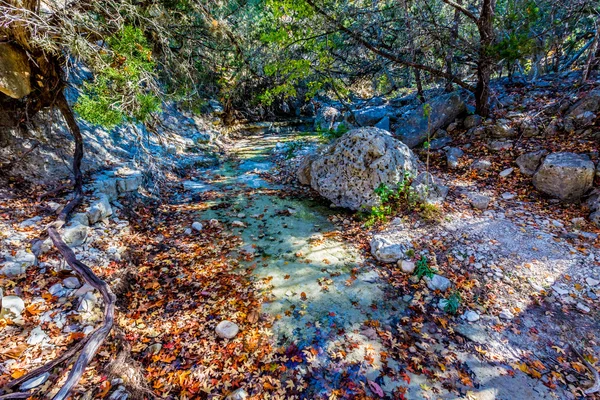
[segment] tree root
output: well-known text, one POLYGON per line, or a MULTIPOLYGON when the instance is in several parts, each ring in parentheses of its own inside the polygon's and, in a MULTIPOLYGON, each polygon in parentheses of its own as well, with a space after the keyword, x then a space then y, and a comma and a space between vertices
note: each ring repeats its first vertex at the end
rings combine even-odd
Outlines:
MULTIPOLYGON (((5 388, 11 389, 27 381, 53 369, 58 366, 64 364, 73 365, 65 382, 52 400, 66 400, 81 378, 85 370, 112 329, 114 322, 114 313, 116 298, 110 287, 93 272, 88 266, 77 260, 74 252, 63 240, 57 230, 65 223, 69 215, 79 204, 83 198, 81 164, 83 153, 83 142, 81 134, 71 109, 61 90, 56 99, 56 105, 61 111, 73 135, 75 142, 75 149, 73 161, 74 183, 74 197, 63 209, 55 222, 47 227, 47 232, 57 250, 66 261, 69 266, 82 277, 84 281, 101 293, 104 303, 104 316, 102 325, 73 347, 54 360, 7 384, 5 388), (78 353, 77 360, 72 361, 78 353)), ((29 398, 32 392, 17 392, 0 395, 0 400, 10 399, 29 398)))
POLYGON ((582 362, 588 369, 592 375, 594 380, 594 384, 589 388, 584 390, 584 395, 589 395, 600 392, 600 377, 599 373, 595 367, 586 359, 583 356, 572 344, 571 347, 572 351, 579 357, 582 362))

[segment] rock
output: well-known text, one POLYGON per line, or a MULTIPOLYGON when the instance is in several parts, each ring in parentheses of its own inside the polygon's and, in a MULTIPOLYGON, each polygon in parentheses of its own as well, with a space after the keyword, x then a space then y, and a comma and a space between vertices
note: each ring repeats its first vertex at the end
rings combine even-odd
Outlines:
POLYGON ((3 275, 7 277, 17 277, 22 275, 26 273, 27 268, 36 264, 36 258, 34 254, 30 252, 23 250, 19 250, 15 256, 6 256, 7 260, 4 264, 0 270, 0 275, 3 275))
POLYGON ((449 302, 447 299, 442 298, 438 300, 437 308, 441 310, 445 310, 449 302))
POLYGON ((89 221, 88 214, 86 213, 76 213, 71 216, 70 221, 72 223, 78 223, 85 226, 89 226, 90 222, 89 221))
POLYGON ((65 243, 71 247, 76 247, 82 245, 85 241, 87 237, 88 233, 88 227, 83 225, 76 222, 68 225, 64 228, 61 235, 65 243))
POLYGON ((382 236, 374 236, 370 243, 372 255, 379 261, 386 263, 390 263, 397 262, 406 256, 405 255, 407 249, 401 244, 392 242, 391 240, 382 236))
POLYGON ((502 199, 505 200, 511 200, 517 197, 517 195, 515 193, 505 192, 501 194, 502 199))
POLYGON ((24 50, 16 46, 3 41, 0 45, 0 92, 15 99, 20 99, 26 96, 32 91, 31 84, 31 73, 28 56, 24 50))
POLYGON ((485 344, 489 343, 490 338, 484 328, 478 324, 472 324, 462 323, 454 327, 454 330, 461 335, 473 342, 481 344, 485 344))
POLYGON ((539 128, 537 124, 533 121, 528 119, 524 119, 523 121, 522 119, 520 126, 521 132, 524 137, 534 137, 538 135, 539 133, 539 128))
POLYGON ((586 314, 590 312, 591 310, 589 307, 580 302, 579 301, 576 305, 576 308, 581 312, 586 314))
POLYGON ((38 326, 31 331, 29 336, 26 342, 30 345, 34 345, 47 343, 50 341, 50 337, 43 331, 41 327, 38 326))
POLYGON ((193 229, 199 232, 202 231, 203 227, 202 223, 196 221, 194 222, 193 222, 191 226, 192 228, 193 229))
POLYGON ((241 221, 235 220, 237 221, 234 221, 230 224, 234 227, 237 227, 242 228, 247 226, 241 221))
POLYGON ((487 128, 487 132, 491 137, 498 138, 510 138, 516 136, 516 131, 509 125, 510 121, 502 119, 497 121, 495 125, 489 125, 487 128))
POLYGON ((554 197, 564 200, 574 200, 578 199, 591 189, 593 182, 595 171, 595 167, 592 161, 586 156, 573 153, 552 153, 546 157, 533 177, 533 184, 537 189, 554 197))
POLYGON ((448 193, 449 188, 438 183, 436 179, 429 172, 423 172, 410 184, 416 199, 420 202, 426 204, 441 204, 444 200, 448 193))
POLYGON ((491 203, 491 197, 487 196, 477 193, 472 192, 467 195, 470 203, 473 207, 480 210, 484 210, 488 208, 490 201, 491 203))
POLYGON ((463 156, 464 152, 459 148, 453 147, 449 147, 446 151, 447 164, 450 169, 455 169, 459 166, 458 165, 459 158, 463 156))
POLYGON ((101 220, 105 219, 113 213, 108 196, 104 194, 99 195, 99 199, 92 204, 87 211, 88 218, 90 226, 101 220))
POLYGON ((575 103, 568 111, 566 115, 568 117, 575 117, 582 114, 586 112, 597 113, 600 109, 600 89, 597 89, 590 92, 584 97, 575 103))
POLYGON ((490 169, 492 165, 490 161, 485 159, 481 159, 473 162, 471 166, 474 169, 480 171, 486 171, 490 169))
POLYGON ((16 319, 21 317, 21 315, 25 309, 25 305, 23 300, 18 296, 3 296, 1 302, 1 310, 0 315, 1 315, 10 319, 16 319))
POLYGON ((404 273, 411 274, 414 272, 415 268, 415 263, 411 261, 405 260, 399 260, 398 263, 401 269, 404 273))
POLYGON ((224 320, 217 325, 215 331, 218 336, 222 338, 231 339, 235 337, 239 331, 239 327, 234 323, 228 320, 224 320))
POLYGON ((376 128, 358 128, 348 132, 325 149, 313 160, 310 171, 311 185, 319 194, 332 202, 334 206, 357 210, 364 207, 376 206, 380 204, 380 198, 373 191, 383 183, 393 188, 404 179, 406 173, 415 175, 417 168, 417 159, 409 148, 394 138, 386 131, 376 128))
POLYGON ((424 278, 429 289, 434 291, 436 290, 440 290, 441 292, 445 292, 451 285, 451 281, 448 279, 440 275, 435 274, 430 278, 426 276, 425 278, 424 278))
POLYGON ((590 112, 589 110, 578 115, 573 118, 573 122, 577 128, 582 129, 580 128, 585 128, 593 125, 596 118, 596 113, 590 112))
POLYGON ((97 299, 94 293, 92 292, 86 292, 82 297, 77 311, 80 312, 90 312, 93 310, 97 303, 97 299))
POLYGON ((513 147, 513 143, 511 141, 499 140, 494 140, 496 141, 491 141, 487 146, 489 150, 494 151, 500 152, 501 151, 509 150, 513 147))
POLYGON ((209 105, 212 111, 212 113, 218 116, 224 114, 225 110, 223 106, 218 100, 212 99, 208 101, 208 105, 209 105))
POLYGON ((409 147, 412 148, 420 145, 426 141, 428 136, 439 129, 446 127, 460 115, 466 111, 466 105, 459 93, 455 92, 440 96, 434 99, 428 103, 430 108, 429 118, 424 115, 424 109, 422 105, 411 109, 398 119, 398 129, 395 134, 409 147))
POLYGON ((389 114, 391 113, 391 107, 383 105, 385 106, 378 106, 368 107, 358 110, 354 111, 354 115, 356 123, 361 127, 365 127, 372 126, 376 124, 389 114))
POLYGON ((471 310, 466 310, 462 317, 462 318, 468 321, 469 322, 475 322, 479 320, 480 319, 480 315, 475 311, 471 310))
POLYGON ((313 161, 316 159, 316 155, 311 154, 304 157, 301 162, 297 171, 296 176, 299 181, 302 185, 311 185, 311 170, 313 161))
POLYGON ((375 127, 383 130, 390 131, 390 118, 387 116, 386 116, 380 120, 376 125, 375 123, 375 127))
POLYGON ((47 291, 53 296, 59 297, 63 297, 66 293, 66 291, 64 287, 59 283, 57 283, 53 285, 47 291))
POLYGON ((514 168, 509 168, 500 172, 499 175, 501 178, 505 178, 509 176, 514 170, 514 168))
POLYGON ((81 287, 81 283, 80 283, 78 278, 76 277, 68 277, 63 280, 63 286, 68 289, 76 289, 81 287))
POLYGON ((50 375, 50 372, 46 372, 36 377, 30 379, 22 383, 18 388, 22 391, 27 391, 31 389, 35 388, 45 383, 48 379, 50 375))
POLYGON ((533 176, 538 168, 543 157, 549 153, 545 150, 541 150, 537 151, 523 154, 516 159, 516 163, 519 167, 521 172, 522 173, 529 176, 533 176))
POLYGON ((121 177, 117 181, 117 187, 120 194, 136 191, 143 182, 143 176, 140 171, 136 171, 125 169, 120 172, 121 177))
POLYGON ((452 142, 452 138, 448 136, 440 136, 442 137, 437 137, 430 142, 430 147, 428 147, 432 150, 437 150, 441 149, 446 146, 452 142))
POLYGON ((337 109, 333 107, 329 106, 322 106, 318 111, 314 123, 315 129, 319 129, 326 130, 332 129, 334 123, 338 122, 342 120, 342 116, 341 112, 337 109))
POLYGON ((514 319, 514 316, 510 310, 506 309, 504 309, 498 315, 500 319, 507 320, 511 321, 510 320, 514 319))
POLYGON ((249 397, 248 393, 242 388, 240 388, 229 394, 226 398, 226 400, 244 400, 249 398, 249 397))
POLYGON ((95 189, 98 194, 103 194, 108 197, 109 201, 115 201, 118 197, 117 183, 117 179, 111 177, 101 176, 95 183, 95 189))
POLYGON ((592 286, 592 287, 600 285, 600 280, 595 279, 591 277, 587 277, 586 279, 586 283, 590 286, 592 286))
POLYGON ((463 124, 465 128, 465 129, 469 129, 474 128, 481 125, 483 120, 481 116, 474 114, 472 115, 468 115, 464 120, 463 124))
POLYGON ((162 344, 160 343, 154 343, 146 348, 146 353, 149 354, 156 355, 160 352, 162 348, 162 344))
POLYGON ((192 230, 191 228, 187 228, 184 230, 184 234, 186 235, 190 235, 192 234, 192 230))

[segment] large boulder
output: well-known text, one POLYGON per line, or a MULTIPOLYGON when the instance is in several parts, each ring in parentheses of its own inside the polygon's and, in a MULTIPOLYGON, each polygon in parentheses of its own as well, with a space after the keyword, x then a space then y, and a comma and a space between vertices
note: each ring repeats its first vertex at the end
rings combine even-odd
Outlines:
POLYGON ((567 117, 577 118, 579 116, 587 112, 593 113, 597 113, 600 109, 600 89, 597 89, 590 92, 585 96, 578 101, 569 109, 567 113, 567 117))
POLYGON ((404 179, 405 173, 416 175, 417 169, 417 159, 409 148, 401 142, 395 139, 386 131, 376 128, 358 128, 348 132, 323 150, 315 157, 310 165, 310 173, 302 172, 303 177, 310 175, 310 185, 324 197, 328 199, 336 206, 357 210, 366 207, 378 206, 381 201, 374 191, 382 183, 392 187, 404 179))
POLYGON ((553 153, 547 156, 542 163, 533 177, 533 184, 537 189, 554 197, 564 200, 575 200, 581 197, 592 188, 595 171, 594 163, 585 155, 566 153, 553 153))
POLYGON ((358 110, 354 111, 355 120, 358 125, 363 127, 368 126, 373 126, 383 119, 385 117, 391 115, 391 108, 387 106, 383 105, 384 106, 378 106, 368 107, 358 110))
POLYGON ((413 148, 422 144, 427 140, 428 135, 448 125, 461 114, 466 113, 466 105, 463 99, 458 92, 455 92, 438 97, 429 102, 430 110, 430 115, 429 119, 425 114, 423 105, 411 109, 398 118, 398 127, 396 134, 408 147, 413 148))
POLYGON ((9 43, 0 43, 0 92, 5 94, 15 99, 19 99, 29 94, 32 91, 30 82, 31 78, 31 73, 27 54, 19 48, 9 43))

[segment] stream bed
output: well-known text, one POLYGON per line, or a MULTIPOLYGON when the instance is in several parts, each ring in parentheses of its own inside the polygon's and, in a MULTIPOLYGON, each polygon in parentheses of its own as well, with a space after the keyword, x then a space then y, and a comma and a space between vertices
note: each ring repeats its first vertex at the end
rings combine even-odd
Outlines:
POLYGON ((288 188, 270 182, 265 177, 275 165, 272 160, 274 149, 298 138, 295 132, 274 134, 261 131, 237 141, 231 152, 230 159, 219 166, 199 173, 195 180, 183 182, 190 194, 217 191, 221 195, 204 211, 198 213, 199 221, 218 220, 244 241, 237 251, 245 257, 244 268, 255 264, 254 279, 263 282, 263 291, 270 301, 263 303, 263 311, 275 319, 272 330, 278 345, 313 349, 311 388, 316 393, 326 393, 338 385, 338 379, 377 379, 383 366, 379 355, 384 350, 374 329, 368 327, 370 322, 394 325, 402 303, 385 299, 379 275, 352 245, 345 242, 329 219, 334 211, 322 203, 312 200, 283 196, 288 188))

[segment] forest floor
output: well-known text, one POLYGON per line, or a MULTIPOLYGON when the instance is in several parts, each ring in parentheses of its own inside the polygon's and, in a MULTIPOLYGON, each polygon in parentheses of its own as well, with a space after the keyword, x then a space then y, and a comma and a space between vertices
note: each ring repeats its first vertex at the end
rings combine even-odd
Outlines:
MULTIPOLYGON (((492 170, 480 176, 465 168, 449 175, 435 159, 432 166, 452 189, 439 221, 424 221, 418 212, 408 212, 390 223, 368 230, 353 214, 331 208, 310 191, 289 182, 294 163, 278 150, 296 137, 258 133, 232 143, 227 160, 218 167, 191 171, 184 178, 172 176, 171 187, 160 201, 130 197, 112 217, 94 229, 94 235, 78 254, 112 285, 119 299, 115 331, 86 373, 75 398, 146 398, 152 393, 161 398, 245 398, 382 398, 466 398, 470 399, 575 398, 591 383, 587 368, 569 346, 579 347, 593 364, 598 356, 598 235, 592 229, 582 230, 570 220, 582 211, 548 202, 531 194, 517 172, 500 186, 494 173, 508 163, 495 156, 492 170), (378 263, 371 256, 369 243, 373 234, 411 244, 416 258, 427 254, 433 267, 453 282, 455 289, 446 294, 428 289, 424 281, 402 272, 398 266, 378 263), (464 189, 479 186, 480 190, 496 188, 494 203, 487 212, 472 210, 464 196, 464 189), (232 339, 218 337, 214 328, 224 320, 233 322, 240 330, 232 339), (457 314, 449 314, 439 307, 441 298, 460 295, 457 314), (502 196, 506 187, 517 196, 502 196), (99 253, 113 255, 107 261, 99 253)), ((85 327, 98 324, 99 308, 83 312, 74 291, 56 292, 56 285, 72 275, 51 251, 22 279, 3 283, 5 294, 19 294, 27 306, 22 325, 6 324, 0 334, 2 366, 1 384, 56 356, 85 335, 85 327)), ((2 239, 14 254, 40 233, 39 227, 54 214, 30 192, 12 190, 1 195, 2 239), (35 224, 23 223, 38 215, 35 224)), ((47 380, 40 392, 51 391, 56 379, 47 380)), ((482 156, 473 145, 473 157, 482 156)))

